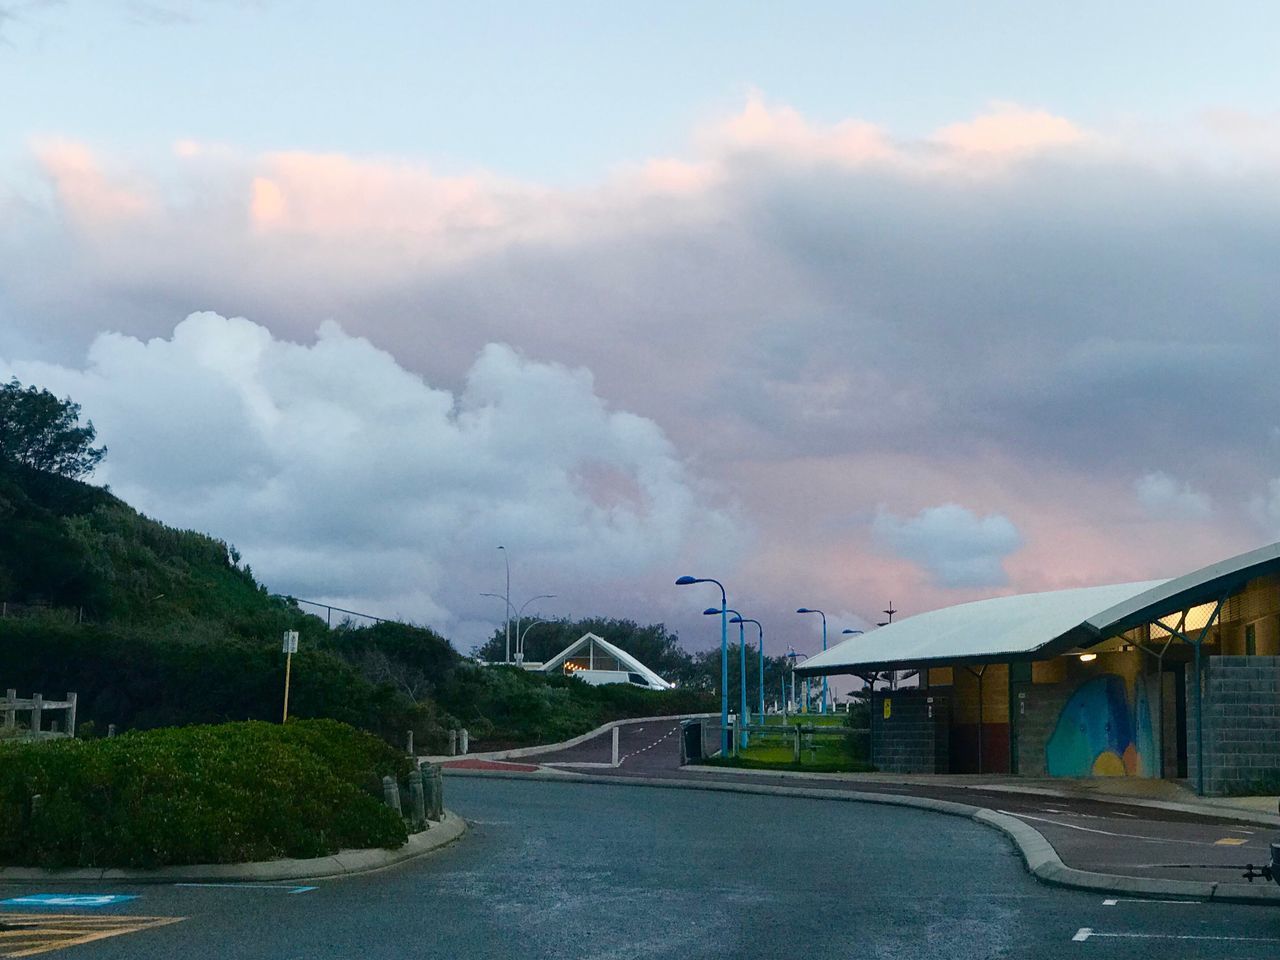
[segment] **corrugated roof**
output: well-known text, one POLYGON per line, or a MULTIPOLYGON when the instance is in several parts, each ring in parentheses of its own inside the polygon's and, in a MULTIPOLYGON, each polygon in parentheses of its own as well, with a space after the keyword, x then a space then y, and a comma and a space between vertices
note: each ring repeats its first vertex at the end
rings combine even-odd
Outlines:
POLYGON ((923 613, 846 640, 796 667, 799 674, 841 673, 897 666, 921 666, 936 663, 1033 658, 1033 654, 1053 655, 1071 647, 1091 645, 1141 623, 1236 590, 1248 580, 1280 567, 1280 542, 1197 570, 1180 578, 991 598, 923 613))
POLYGON ((626 651, 593 633, 588 632, 538 668, 541 672, 549 673, 561 667, 566 660, 574 656, 589 643, 594 641, 598 647, 609 653, 630 672, 638 673, 646 679, 651 686, 661 689, 669 689, 674 686, 626 651))

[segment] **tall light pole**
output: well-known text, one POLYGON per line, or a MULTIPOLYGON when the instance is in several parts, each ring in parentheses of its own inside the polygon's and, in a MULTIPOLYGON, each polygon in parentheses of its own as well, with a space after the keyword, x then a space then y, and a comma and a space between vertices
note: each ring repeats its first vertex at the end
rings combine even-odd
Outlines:
POLYGON ((510 594, 510 570, 509 555, 504 545, 500 545, 496 548, 503 552, 506 571, 506 588, 505 592, 506 614, 505 628, 506 642, 505 663, 511 663, 511 620, 510 613, 511 609, 510 594))
MULTIPOLYGON (((842 635, 850 636, 857 635, 862 635, 865 631, 858 629, 854 629, 846 628, 841 631, 842 635)), ((847 712, 852 701, 851 698, 847 703, 847 712)))
MULTIPOLYGON (((798 614, 818 613, 822 619, 822 648, 824 652, 827 650, 827 624, 825 613, 820 610, 804 607, 796 609, 798 614)), ((828 693, 828 684, 827 677, 824 673, 822 681, 822 697, 820 705, 820 713, 825 714, 826 710, 828 693)))
MULTIPOLYGON (((738 724, 740 734, 739 738, 740 746, 744 748, 748 746, 748 735, 746 731, 746 725, 748 709, 746 698, 746 686, 745 635, 744 622, 739 612, 730 608, 725 611, 734 615, 729 621, 739 624, 740 640, 739 646, 740 654, 740 708, 738 724)), ((719 612, 714 608, 708 608, 704 611, 704 615, 713 615, 719 612)))
POLYGON ((516 663, 523 663, 524 656, 523 637, 520 627, 525 608, 531 603, 537 600, 555 598, 557 595, 537 595, 525 601, 518 610, 516 620, 516 663))
POLYGON ((697 578, 690 576, 682 576, 675 581, 676 585, 688 585, 710 581, 719 587, 722 595, 721 616, 722 637, 721 650, 722 669, 721 674, 721 755, 727 757, 729 752, 728 727, 728 700, 727 687, 728 683, 727 648, 727 596, 724 586, 717 580, 710 578, 697 578))
POLYGON ((738 618, 737 620, 731 619, 730 622, 753 623, 757 626, 759 634, 758 639, 759 674, 759 710, 760 722, 764 724, 765 707, 764 666, 763 643, 763 628, 761 623, 757 620, 749 618, 738 618))

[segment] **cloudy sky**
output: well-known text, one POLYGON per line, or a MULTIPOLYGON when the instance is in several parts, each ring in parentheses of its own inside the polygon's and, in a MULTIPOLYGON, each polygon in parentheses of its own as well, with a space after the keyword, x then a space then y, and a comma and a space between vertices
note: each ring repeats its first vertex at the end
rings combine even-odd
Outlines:
POLYGON ((1271 3, 1114 4, 433 3, 218 0, 0 0, 0 372, 74 396, 111 450, 98 478, 155 518, 229 539, 273 589, 434 624, 467 649, 501 621, 502 543, 512 559, 512 599, 556 593, 530 611, 666 620, 695 648, 713 642, 715 625, 697 615, 715 591, 671 586, 683 572, 725 579, 735 605, 766 622, 768 644, 815 650, 817 624, 790 612, 802 604, 827 610, 833 631, 872 624, 890 601, 905 614, 988 595, 1173 575, 1280 537, 1280 62, 1272 48, 1280 17, 1271 3))

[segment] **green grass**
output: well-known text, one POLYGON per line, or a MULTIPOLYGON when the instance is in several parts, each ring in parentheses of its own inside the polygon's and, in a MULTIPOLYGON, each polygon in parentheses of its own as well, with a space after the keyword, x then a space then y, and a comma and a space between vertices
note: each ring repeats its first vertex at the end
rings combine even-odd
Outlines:
MULTIPOLYGON (((842 727, 846 725, 847 714, 843 713, 820 714, 811 713, 809 714, 789 714, 786 718, 786 726, 842 727)), ((784 725, 782 715, 772 714, 765 717, 765 725, 784 725)))
MULTIPOLYGON (((705 762, 711 765, 752 769, 768 769, 815 772, 867 772, 875 769, 866 761, 854 755, 847 736, 817 735, 812 738, 812 750, 808 744, 802 746, 800 763, 795 763, 792 737, 789 732, 778 737, 755 735, 751 744, 735 756, 708 758, 705 762)), ((828 722, 816 726, 839 726, 828 722)), ((784 728, 779 726, 780 735, 784 728)))

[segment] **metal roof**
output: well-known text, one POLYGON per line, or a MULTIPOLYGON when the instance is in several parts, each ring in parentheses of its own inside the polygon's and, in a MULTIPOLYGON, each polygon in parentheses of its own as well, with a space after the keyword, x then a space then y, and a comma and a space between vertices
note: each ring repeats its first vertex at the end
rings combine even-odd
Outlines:
POLYGON ((1280 568, 1280 542, 1210 565, 1175 579, 1082 588, 993 598, 947 607, 914 616, 844 641, 796 666, 800 675, 832 674, 949 663, 1041 659, 1075 647, 1087 647, 1143 623, 1234 592, 1249 580, 1280 568))

